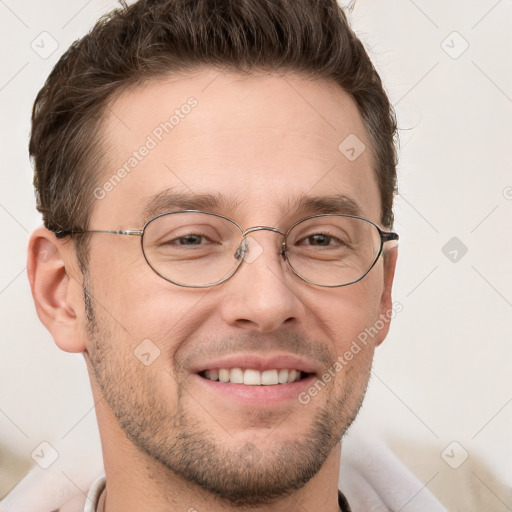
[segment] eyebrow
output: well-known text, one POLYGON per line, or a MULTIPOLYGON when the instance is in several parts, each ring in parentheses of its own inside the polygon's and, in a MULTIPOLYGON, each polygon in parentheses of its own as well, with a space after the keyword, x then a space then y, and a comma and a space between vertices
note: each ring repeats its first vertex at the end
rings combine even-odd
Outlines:
POLYGON ((300 213, 311 214, 339 214, 357 216, 363 216, 363 210, 355 200, 344 194, 336 194, 325 196, 310 196, 304 195, 294 201, 288 201, 288 211, 292 217, 300 213))
MULTIPOLYGON (((159 214, 176 210, 198 210, 216 213, 226 212, 226 210, 233 211, 244 205, 244 201, 234 198, 228 198, 225 194, 217 193, 198 194, 174 192, 170 188, 150 198, 144 208, 144 222, 159 214)), ((295 217, 299 215, 332 214, 340 214, 358 216, 363 216, 362 209, 355 200, 344 194, 337 194, 325 196, 309 196, 305 194, 288 200, 281 207, 283 217, 295 217)))
POLYGON ((222 193, 208 194, 200 194, 173 192, 172 189, 167 189, 149 199, 144 208, 143 213, 146 220, 164 212, 176 210, 197 210, 217 212, 221 209, 228 208, 235 209, 239 206, 240 202, 234 199, 230 200, 222 193))

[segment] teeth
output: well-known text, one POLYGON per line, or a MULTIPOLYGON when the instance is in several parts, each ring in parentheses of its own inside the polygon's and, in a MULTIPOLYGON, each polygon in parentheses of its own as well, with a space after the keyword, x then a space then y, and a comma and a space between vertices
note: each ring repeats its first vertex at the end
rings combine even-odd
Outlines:
POLYGON ((278 369, 266 370, 262 372, 254 369, 244 369, 238 368, 226 369, 213 369, 204 371, 204 376, 208 379, 225 383, 228 382, 247 385, 273 385, 291 383, 300 380, 301 372, 295 369, 278 369))
POLYGON ((279 381, 278 378, 278 371, 276 370, 266 370, 261 373, 261 384, 266 385, 277 385, 279 381))
POLYGON ((230 382, 235 383, 245 383, 245 376, 243 371, 239 368, 232 368, 230 374, 230 382))
POLYGON ((288 378, 288 383, 294 382, 296 380, 300 377, 300 372, 299 372, 296 370, 293 369, 289 371, 288 378))
MULTIPOLYGON (((261 373, 256 370, 248 369, 244 371, 243 382, 246 385, 261 385, 261 373)), ((231 382, 233 382, 232 379, 231 382)))
POLYGON ((206 377, 212 380, 219 380, 219 372, 217 369, 213 369, 211 370, 207 370, 205 373, 206 377))

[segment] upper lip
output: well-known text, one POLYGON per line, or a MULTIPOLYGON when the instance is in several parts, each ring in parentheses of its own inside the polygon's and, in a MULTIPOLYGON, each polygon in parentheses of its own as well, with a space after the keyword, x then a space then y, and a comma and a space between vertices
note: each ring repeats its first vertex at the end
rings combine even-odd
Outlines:
POLYGON ((293 355, 285 354, 266 355, 256 354, 240 354, 207 361, 197 365, 192 368, 192 373, 199 373, 207 370, 224 368, 229 369, 233 368, 252 369, 260 371, 275 369, 295 369, 307 373, 315 373, 314 366, 301 358, 293 355))

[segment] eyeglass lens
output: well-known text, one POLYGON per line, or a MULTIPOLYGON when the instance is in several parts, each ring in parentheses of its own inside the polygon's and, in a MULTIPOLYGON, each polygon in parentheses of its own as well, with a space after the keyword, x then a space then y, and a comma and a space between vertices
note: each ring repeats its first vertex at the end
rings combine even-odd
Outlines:
MULTIPOLYGON (((151 267, 165 279, 183 286, 211 286, 229 278, 246 258, 251 245, 244 242, 243 233, 238 225, 229 219, 213 214, 193 212, 178 212, 158 216, 146 225, 142 243, 145 257, 151 267)), ((376 261, 381 249, 381 240, 379 231, 373 224, 363 219, 336 215, 322 215, 300 221, 289 230, 286 237, 286 257, 294 272, 307 281, 324 286, 340 286, 356 281, 366 274, 376 261)))

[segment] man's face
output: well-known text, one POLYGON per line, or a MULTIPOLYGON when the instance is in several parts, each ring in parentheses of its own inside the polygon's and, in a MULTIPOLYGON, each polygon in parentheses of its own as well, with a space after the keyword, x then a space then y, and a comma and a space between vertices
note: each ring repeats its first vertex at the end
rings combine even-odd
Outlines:
MULTIPOLYGON (((87 281, 91 304, 86 330, 90 372, 106 399, 97 412, 100 421, 114 423, 114 415, 133 445, 165 468, 236 504, 262 503, 302 486, 319 471, 359 409, 367 385, 374 348, 384 337, 385 329, 372 339, 305 404, 304 394, 350 347, 351 343, 389 307, 389 287, 385 290, 386 268, 382 258, 364 279, 347 287, 327 288, 308 284, 293 274, 279 254, 282 236, 267 230, 252 233, 259 252, 229 280, 217 286, 201 289, 176 286, 157 275, 144 260, 139 237, 92 234, 87 281), (206 370, 233 369, 302 370, 301 380, 266 386, 224 383, 206 378, 206 370)), ((113 185, 97 190, 89 228, 102 230, 139 229, 153 214, 180 209, 206 209, 204 203, 193 203, 197 196, 214 196, 219 200, 207 210, 232 218, 245 229, 254 226, 272 226, 283 232, 301 218, 321 212, 298 207, 300 199, 345 196, 358 206, 362 216, 378 224, 380 220, 380 200, 366 134, 354 101, 338 88, 325 82, 256 73, 245 77, 205 69, 184 78, 150 83, 118 96, 107 116, 102 141, 107 160, 100 187, 137 152, 137 163, 113 185), (351 133, 367 146, 357 159, 348 159, 337 147, 351 133), (176 125, 166 133, 161 125, 178 109, 176 125), (172 202, 175 194, 191 197, 189 202, 172 202), (191 96, 196 99, 192 108, 181 108, 191 96)))

